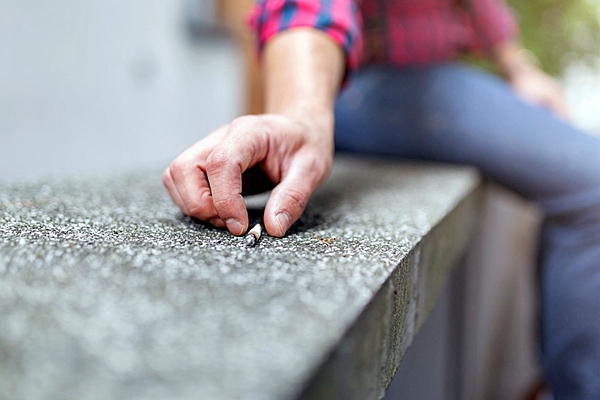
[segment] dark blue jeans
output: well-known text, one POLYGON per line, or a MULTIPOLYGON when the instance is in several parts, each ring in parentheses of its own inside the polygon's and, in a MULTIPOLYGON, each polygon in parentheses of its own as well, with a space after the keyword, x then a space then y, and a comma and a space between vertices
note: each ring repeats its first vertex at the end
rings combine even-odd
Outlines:
POLYGON ((437 160, 477 166, 486 176, 538 203, 546 214, 541 243, 540 283, 542 298, 542 365, 556 399, 600 399, 600 140, 587 134, 556 118, 548 111, 521 101, 502 80, 468 67, 455 64, 443 64, 416 69, 397 69, 385 67, 369 67, 359 71, 340 97, 336 106, 336 146, 340 150, 415 159, 437 160))

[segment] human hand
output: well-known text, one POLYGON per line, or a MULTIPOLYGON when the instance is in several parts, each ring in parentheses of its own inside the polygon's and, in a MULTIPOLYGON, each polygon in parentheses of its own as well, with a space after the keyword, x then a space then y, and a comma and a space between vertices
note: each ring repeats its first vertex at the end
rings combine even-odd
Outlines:
POLYGON ((228 230, 235 235, 242 235, 248 229, 248 214, 242 195, 273 188, 265 208, 264 223, 267 233, 280 238, 301 215, 312 193, 329 175, 333 162, 333 144, 334 104, 345 69, 344 53, 342 47, 326 33, 310 27, 287 30, 274 36, 265 44, 262 59, 265 94, 265 108, 270 114, 242 117, 217 130, 179 155, 163 174, 163 181, 170 195, 183 213, 228 230))
POLYGON ((533 65, 528 65, 520 68, 508 77, 510 83, 520 97, 529 102, 546 108, 561 118, 568 120, 569 116, 568 107, 564 98, 561 87, 557 81, 543 72, 533 65))
POLYGON ((173 200, 184 214, 194 217, 220 228, 226 228, 234 235, 243 235, 248 227, 248 215, 242 195, 256 193, 273 188, 265 209, 264 222, 267 233, 280 238, 302 214, 312 193, 329 175, 333 162, 333 144, 332 123, 323 125, 274 114, 241 117, 215 131, 189 148, 176 158, 162 175, 163 182, 173 200))
POLYGON ((492 52, 492 57, 498 66, 500 71, 506 78, 517 94, 523 99, 533 104, 541 106, 549 110, 561 118, 568 120, 569 116, 568 108, 559 83, 553 78, 547 75, 538 67, 534 56, 529 51, 525 49, 516 41, 507 41, 496 46, 492 52))

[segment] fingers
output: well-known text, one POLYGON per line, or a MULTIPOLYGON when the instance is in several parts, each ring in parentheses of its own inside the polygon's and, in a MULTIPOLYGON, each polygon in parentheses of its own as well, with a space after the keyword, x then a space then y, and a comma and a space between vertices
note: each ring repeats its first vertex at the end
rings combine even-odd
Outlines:
POLYGON ((566 120, 570 120, 568 107, 560 86, 556 81, 538 70, 527 70, 525 76, 521 75, 520 78, 512 82, 514 88, 523 99, 531 103, 536 104, 545 108, 560 118, 566 120))
POLYGON ((219 217, 212 201, 212 197, 209 186, 204 173, 198 166, 194 167, 182 161, 176 160, 171 165, 162 175, 163 182, 173 200, 184 214, 210 223, 219 228, 224 228, 225 224, 219 217))
POLYGON ((243 235, 248 228, 248 216, 246 206, 242 194, 242 173, 265 158, 267 154, 268 144, 261 125, 256 118, 243 118, 235 121, 231 124, 229 133, 210 154, 206 160, 206 173, 212 194, 212 202, 220 218, 226 225, 229 231, 235 235, 243 235))
POLYGON ((176 188, 171 175, 169 168, 168 168, 163 171, 162 178, 163 185, 164 185, 172 199, 179 208, 183 212, 187 214, 187 208, 184 203, 176 188))
POLYGON ((211 184, 212 198, 212 203, 218 215, 225 223, 229 231, 235 235, 241 235, 246 231, 248 223, 247 213, 242 195, 242 190, 241 175, 243 171, 243 163, 231 159, 228 153, 221 150, 217 150, 210 155, 207 160, 207 176, 211 184))
POLYGON ((556 115, 566 121, 570 120, 570 115, 568 106, 566 101, 561 91, 557 88, 554 93, 550 94, 547 104, 548 108, 556 115))
POLYGON ((284 177, 281 183, 275 187, 271 194, 266 206, 264 220, 266 230, 271 236, 280 237, 284 235, 289 228, 302 214, 308 203, 310 197, 314 191, 326 178, 330 169, 330 164, 324 164, 310 157, 299 157, 298 156, 292 164, 288 172, 284 177))
POLYGON ((218 136, 223 133, 226 127, 221 127, 212 134, 190 147, 174 160, 168 168, 163 172, 162 181, 172 199, 179 208, 185 214, 209 223, 219 228, 224 228, 225 224, 220 218, 214 206, 209 184, 203 166, 206 156, 218 141, 218 136))
POLYGON ((163 174, 163 182, 173 200, 184 213, 219 227, 226 227, 234 235, 243 235, 248 227, 248 215, 242 191, 259 187, 267 188, 280 181, 273 191, 265 209, 265 225, 267 232, 273 236, 283 236, 289 228, 302 214, 312 193, 325 178, 331 169, 332 157, 327 146, 312 142, 308 145, 304 131, 298 130, 297 126, 282 118, 264 117, 243 117, 220 129, 187 150, 178 157, 163 174), (265 185, 256 185, 255 179, 241 179, 247 170, 251 178, 259 178, 265 185))
POLYGON ((235 121, 227 127, 223 127, 188 149, 177 158, 163 175, 163 182, 169 193, 183 213, 213 224, 218 227, 226 227, 233 235, 242 235, 247 230, 248 218, 246 207, 242 195, 242 173, 265 158, 267 153, 268 145, 264 127, 256 117, 244 117, 235 121))

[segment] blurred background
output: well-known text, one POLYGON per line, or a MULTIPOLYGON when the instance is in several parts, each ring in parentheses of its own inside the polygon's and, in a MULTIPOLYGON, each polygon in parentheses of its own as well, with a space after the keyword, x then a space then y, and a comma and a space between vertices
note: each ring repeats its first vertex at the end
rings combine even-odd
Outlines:
MULTIPOLYGON (((94 1, 58 0, 51 2, 39 0, 0 0, 0 179, 37 179, 51 175, 101 174, 165 165, 183 149, 216 127, 247 110, 260 110, 260 98, 255 95, 253 101, 247 101, 246 72, 250 40, 243 30, 242 16, 251 0, 116 0, 94 1)), ((524 2, 512 1, 522 27, 525 44, 534 52, 545 69, 563 79, 576 122, 589 131, 600 131, 600 114, 596 110, 600 97, 600 74, 597 68, 597 57, 599 45, 598 6, 594 0, 537 0, 524 2)))
POLYGON ((47 176, 97 175, 148 167, 164 167, 181 151, 211 130, 243 112, 243 63, 234 43, 219 27, 217 3, 210 0, 115 0, 93 1, 59 0, 50 2, 39 0, 0 0, 0 179, 37 179, 47 176))
MULTIPOLYGON (((250 35, 244 30, 243 16, 252 0, 115 0, 93 1, 67 0, 0 0, 0 180, 32 181, 51 176, 95 176, 148 168, 159 171, 184 149, 220 125, 245 112, 258 112, 262 106, 250 35)), ((445 294, 411 349, 390 392, 390 399, 443 398, 449 387, 461 386, 462 399, 521 399, 539 379, 535 355, 535 286, 534 282, 535 234, 540 215, 534 207, 499 187, 489 191, 486 219, 462 272, 445 294), (444 372, 457 367, 456 356, 464 372, 461 382, 450 382, 444 372), (461 311, 452 308, 457 291, 463 293, 461 311), (460 339, 448 332, 462 332, 460 339), (458 356, 452 350, 454 345, 462 354, 458 356), (430 377, 441 376, 436 382, 430 377)), ((523 41, 544 69, 562 80, 575 124, 593 134, 600 134, 600 4, 594 0, 510 0, 523 34, 523 41)))
POLYGON ((563 85, 574 123, 592 134, 600 135, 600 114, 596 111, 600 103, 600 11, 600 3, 596 0, 532 0, 526 1, 508 0, 520 28, 523 43, 545 71, 561 80, 563 85))

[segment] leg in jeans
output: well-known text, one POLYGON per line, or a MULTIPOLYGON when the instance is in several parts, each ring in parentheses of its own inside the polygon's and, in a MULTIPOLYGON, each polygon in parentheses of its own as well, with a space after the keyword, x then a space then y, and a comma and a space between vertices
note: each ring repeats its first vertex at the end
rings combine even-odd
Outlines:
POLYGON ((519 100, 507 85, 499 79, 454 63, 417 69, 396 69, 381 67, 370 67, 358 73, 353 82, 341 95, 336 107, 336 143, 339 150, 421 159, 429 159, 475 165, 487 176, 541 205, 546 215, 542 238, 541 278, 542 300, 542 364, 556 399, 600 399, 600 141, 556 118, 545 110, 519 100))

